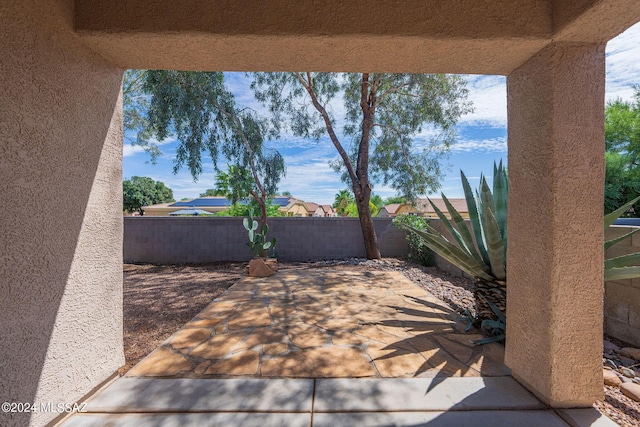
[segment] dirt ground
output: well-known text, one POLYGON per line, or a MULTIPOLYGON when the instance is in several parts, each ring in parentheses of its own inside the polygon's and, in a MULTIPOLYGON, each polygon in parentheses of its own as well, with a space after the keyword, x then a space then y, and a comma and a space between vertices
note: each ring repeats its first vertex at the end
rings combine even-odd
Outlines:
MULTIPOLYGON (((126 363, 119 373, 124 374, 197 314, 235 282, 245 276, 246 263, 232 263, 227 262, 201 265, 147 265, 125 264, 123 269, 124 275, 124 347, 126 363)), ((452 277, 433 268, 426 268, 395 259, 386 259, 381 261, 354 260, 338 261, 323 261, 312 263, 279 263, 279 270, 306 268, 323 268, 361 270, 376 268, 401 271, 417 285, 428 290, 459 312, 467 306, 472 299, 469 283, 463 279, 452 277)), ((595 407, 623 426, 640 427, 640 405, 625 396, 617 389, 604 386, 605 400, 596 402, 595 407)))

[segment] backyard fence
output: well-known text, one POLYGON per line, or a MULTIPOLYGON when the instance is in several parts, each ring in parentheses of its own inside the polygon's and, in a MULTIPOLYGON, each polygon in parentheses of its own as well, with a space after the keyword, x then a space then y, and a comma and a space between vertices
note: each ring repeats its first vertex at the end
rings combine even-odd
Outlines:
MULTIPOLYGON (((204 263, 220 261, 247 261, 252 257, 247 244, 247 232, 242 225, 242 218, 218 217, 211 218, 195 217, 124 217, 124 261, 159 264, 204 263)), ((280 259, 284 261, 302 261, 366 257, 359 220, 355 218, 269 218, 269 239, 276 237, 280 259)), ((607 334, 640 347, 640 279, 605 282, 604 327, 607 334)), ((392 225, 390 218, 374 218, 374 224, 382 257, 395 257, 406 258, 409 251, 404 232, 392 225)), ((640 233, 615 245, 607 251, 607 258, 640 251, 640 233)), ((470 277, 437 255, 434 262, 440 269, 457 276, 470 277)), ((605 237, 609 239, 630 231, 632 227, 614 226, 608 229, 605 237)), ((446 234, 445 230, 439 220, 431 220, 431 226, 446 234)))
MULTIPOLYGON (((252 255, 247 245, 248 239, 247 233, 242 224, 242 218, 234 217, 124 217, 124 262, 139 262, 159 264, 196 263, 204 263, 220 261, 248 261, 252 255)), ((269 226, 268 239, 277 237, 277 248, 281 261, 303 261, 357 257, 365 257, 365 251, 359 218, 270 218, 268 222, 269 226)), ((383 257, 406 257, 409 251, 405 238, 405 233, 392 225, 390 218, 373 218, 374 225, 378 239, 378 245, 383 257)))

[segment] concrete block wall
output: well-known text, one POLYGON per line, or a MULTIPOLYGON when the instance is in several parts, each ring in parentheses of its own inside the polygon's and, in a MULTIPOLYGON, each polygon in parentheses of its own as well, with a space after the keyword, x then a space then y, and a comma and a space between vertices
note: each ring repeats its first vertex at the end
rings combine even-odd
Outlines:
MULTIPOLYGON (((605 282, 604 311, 604 329, 607 334, 636 346, 640 347, 640 279, 630 279, 625 280, 605 282)), ((631 253, 640 252, 640 233, 636 233, 631 237, 620 242, 608 249, 606 253, 606 259, 631 253)), ((605 239, 609 240, 632 231, 635 227, 617 226, 612 226, 605 232, 605 239)))
MULTIPOLYGON (((124 262, 139 262, 163 264, 168 263, 203 263, 221 261, 248 261, 251 255, 247 246, 247 233, 242 224, 242 218, 156 217, 124 217, 124 262)), ((270 218, 268 238, 276 237, 278 253, 283 261, 305 261, 323 259, 337 259, 353 257, 364 257, 365 253, 359 220, 355 218, 270 218)), ((375 218, 374 223, 377 235, 379 247, 383 256, 392 257, 405 257, 409 254, 404 232, 393 226, 389 218, 375 218)))

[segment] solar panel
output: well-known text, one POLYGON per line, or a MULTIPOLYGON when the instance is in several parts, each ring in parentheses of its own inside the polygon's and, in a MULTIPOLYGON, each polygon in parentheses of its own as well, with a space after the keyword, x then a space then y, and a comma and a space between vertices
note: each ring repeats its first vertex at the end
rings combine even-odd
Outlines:
POLYGON ((182 201, 174 203, 169 206, 173 207, 223 207, 230 206, 231 202, 225 198, 199 198, 194 200, 186 201, 182 201))

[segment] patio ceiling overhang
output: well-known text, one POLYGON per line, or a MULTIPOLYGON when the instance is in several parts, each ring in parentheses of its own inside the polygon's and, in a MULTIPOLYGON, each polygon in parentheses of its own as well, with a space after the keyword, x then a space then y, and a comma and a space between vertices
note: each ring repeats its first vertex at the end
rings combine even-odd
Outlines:
POLYGON ((178 2, 171 0, 75 0, 75 30, 87 45, 120 66, 128 68, 150 68, 241 71, 288 71, 292 70, 357 71, 414 72, 509 74, 546 46, 555 42, 586 43, 604 43, 640 20, 640 3, 636 0, 424 0, 329 0, 321 2, 278 0, 190 0, 178 2))

